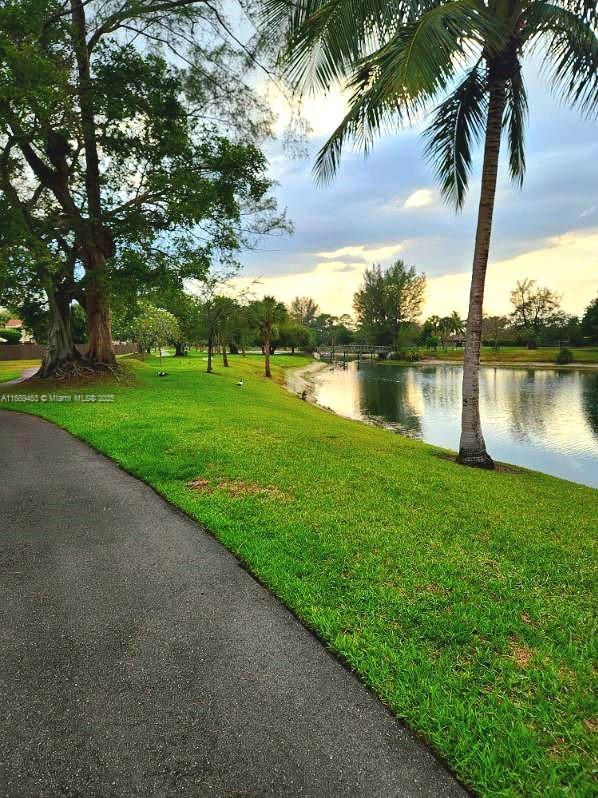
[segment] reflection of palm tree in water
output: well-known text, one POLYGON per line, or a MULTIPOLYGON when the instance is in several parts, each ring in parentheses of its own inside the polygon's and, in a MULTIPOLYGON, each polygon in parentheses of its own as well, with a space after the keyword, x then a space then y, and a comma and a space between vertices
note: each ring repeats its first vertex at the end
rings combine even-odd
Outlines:
POLYGON ((598 439, 598 374, 587 374, 583 380, 582 393, 582 405, 589 425, 595 437, 598 439))
POLYGON ((462 370, 460 366, 444 366, 418 367, 418 378, 421 393, 426 409, 443 412, 447 416, 458 418, 460 403, 461 392, 462 370))
POLYGON ((405 368, 379 367, 374 366, 363 368, 363 378, 359 380, 360 405, 363 414, 371 418, 381 418, 395 425, 401 433, 414 438, 422 438, 422 429, 420 421, 420 415, 413 403, 414 397, 413 387, 411 381, 410 369, 405 368))
MULTIPOLYGON (((526 369, 528 370, 514 371, 507 376, 515 383, 507 390, 499 391, 504 397, 508 407, 511 432, 515 439, 523 441, 529 441, 531 437, 546 437, 546 422, 550 412, 554 407, 557 394, 570 385, 572 375, 564 372, 550 372, 543 370, 526 369)), ((503 371, 499 376, 503 376, 503 371)))

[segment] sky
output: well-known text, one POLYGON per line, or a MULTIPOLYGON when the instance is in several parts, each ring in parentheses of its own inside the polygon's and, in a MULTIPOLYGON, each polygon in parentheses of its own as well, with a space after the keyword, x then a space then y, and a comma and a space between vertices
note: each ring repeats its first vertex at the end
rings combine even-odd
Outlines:
MULTIPOLYGON (((257 250, 242 255, 243 271, 235 283, 239 290, 251 286, 255 295, 273 294, 286 303, 298 295, 313 296, 323 311, 337 315, 352 312, 352 298, 361 283, 364 270, 375 262, 386 266, 399 257, 427 276, 427 292, 422 318, 432 314, 446 315, 454 309, 466 317, 482 155, 478 150, 466 205, 460 214, 441 202, 431 166, 426 162, 420 126, 380 138, 368 158, 347 147, 335 182, 323 187, 315 184, 312 171, 315 154, 343 116, 344 100, 338 91, 331 95, 312 98, 305 104, 304 114, 312 128, 307 143, 307 158, 294 158, 285 151, 280 139, 266 145, 271 175, 277 182, 275 194, 294 225, 294 235, 261 239, 257 250)), ((526 67, 530 114, 526 137, 527 171, 523 189, 511 183, 505 161, 501 161, 484 310, 490 315, 510 312, 509 293, 518 279, 529 277, 562 294, 562 306, 567 312, 581 314, 598 290, 598 124, 565 107, 549 93, 536 65, 526 67)), ((271 86, 265 89, 278 116, 276 131, 282 136, 290 113, 287 105, 271 86)))

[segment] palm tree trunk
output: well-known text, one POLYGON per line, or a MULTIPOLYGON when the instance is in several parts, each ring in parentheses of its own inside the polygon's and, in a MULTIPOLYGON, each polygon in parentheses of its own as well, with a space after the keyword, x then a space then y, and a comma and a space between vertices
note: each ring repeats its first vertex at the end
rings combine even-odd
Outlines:
POLYGON ((497 178, 503 115, 505 104, 505 80, 501 78, 491 83, 485 138, 484 158, 473 265, 465 343, 462 394, 462 418, 460 444, 457 462, 466 465, 490 469, 494 468, 494 462, 487 452, 481 426, 479 408, 479 373, 484 289, 489 250, 497 178))

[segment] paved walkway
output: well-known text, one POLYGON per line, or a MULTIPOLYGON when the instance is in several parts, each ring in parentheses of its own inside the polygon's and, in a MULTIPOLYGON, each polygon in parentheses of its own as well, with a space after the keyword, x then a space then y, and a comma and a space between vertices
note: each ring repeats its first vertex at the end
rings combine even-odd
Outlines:
POLYGON ((194 796, 312 796, 316 798, 351 796, 464 798, 465 792, 434 758, 272 596, 246 573, 230 553, 146 486, 62 430, 34 417, 0 410, 0 450, 4 464, 0 492, 0 796, 79 796, 83 798, 194 796))
POLYGON ((0 389, 13 385, 20 383, 28 379, 34 375, 40 370, 40 366, 26 367, 22 372, 21 377, 8 381, 0 382, 0 389))

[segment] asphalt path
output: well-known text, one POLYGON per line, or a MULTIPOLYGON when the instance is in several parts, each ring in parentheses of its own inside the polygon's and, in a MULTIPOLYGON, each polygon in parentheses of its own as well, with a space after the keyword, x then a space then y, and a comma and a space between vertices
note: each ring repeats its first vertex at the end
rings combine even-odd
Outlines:
POLYGON ((32 416, 0 410, 0 454, 3 463, 0 496, 0 795, 83 798, 122 796, 314 796, 354 796, 464 798, 466 792, 418 739, 397 722, 376 698, 358 682, 288 610, 242 568, 236 558, 191 520, 164 501, 150 488, 63 430, 32 416))

